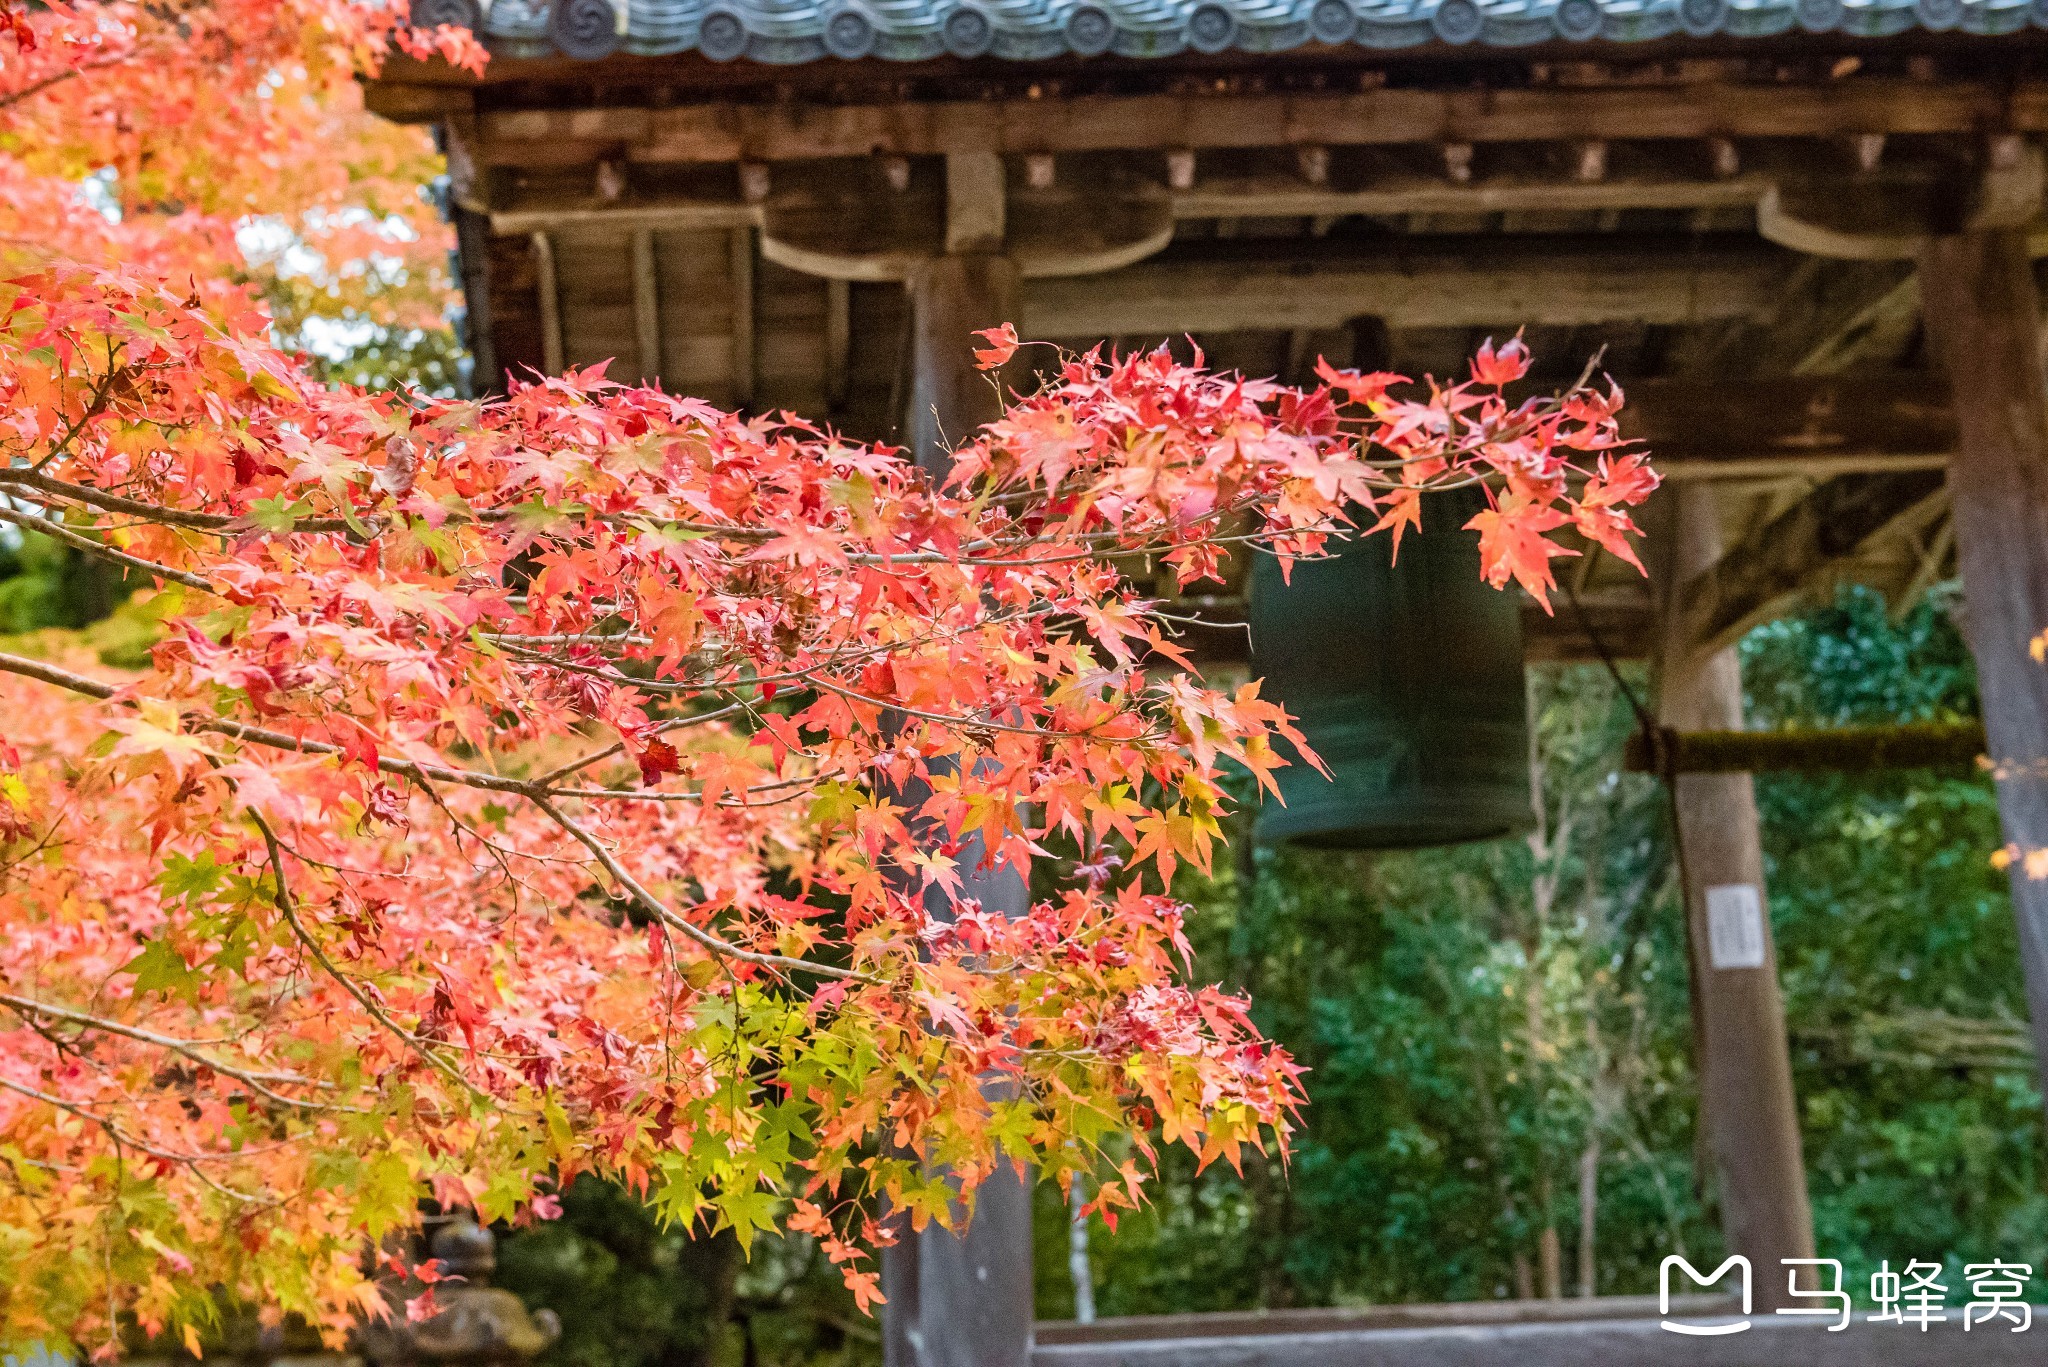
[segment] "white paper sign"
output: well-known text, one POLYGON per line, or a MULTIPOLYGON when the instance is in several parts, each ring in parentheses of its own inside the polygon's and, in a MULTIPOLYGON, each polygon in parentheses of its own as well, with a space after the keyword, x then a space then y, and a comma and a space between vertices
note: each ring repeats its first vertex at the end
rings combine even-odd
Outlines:
POLYGON ((1765 946, 1760 891, 1755 885, 1740 884, 1708 887, 1706 899, 1711 965, 1714 969, 1742 969, 1763 967, 1765 946))

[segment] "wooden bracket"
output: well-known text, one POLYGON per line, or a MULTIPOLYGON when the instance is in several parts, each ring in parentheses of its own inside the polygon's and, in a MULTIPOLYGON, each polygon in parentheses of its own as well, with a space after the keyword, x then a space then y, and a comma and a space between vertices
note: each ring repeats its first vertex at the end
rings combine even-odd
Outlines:
POLYGON ((904 281, 920 262, 947 255, 999 252, 1012 258, 1025 278, 1093 275, 1139 262, 1164 248, 1173 236, 1174 210, 1167 193, 1157 185, 1006 187, 999 159, 968 154, 948 158, 946 185, 914 180, 903 194, 876 195, 861 177, 817 179, 779 191, 760 207, 762 256, 784 267, 828 279, 865 282, 904 281))
POLYGON ((2048 256, 2048 227, 2040 218, 2048 178, 2041 149, 2016 136, 2002 135, 1988 140, 1970 162, 1872 163, 1868 170, 1785 179, 1772 186, 1758 203, 1758 231, 1769 240, 1810 255, 1855 260, 1915 259, 1931 238, 1987 228, 2035 226, 2033 255, 2048 256))

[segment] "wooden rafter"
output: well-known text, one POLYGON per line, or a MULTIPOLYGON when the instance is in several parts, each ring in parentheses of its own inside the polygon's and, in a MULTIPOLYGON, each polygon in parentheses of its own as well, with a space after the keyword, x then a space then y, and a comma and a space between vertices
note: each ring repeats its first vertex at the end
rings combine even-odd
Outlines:
POLYGON ((1622 417, 1624 436, 1644 444, 1668 474, 1684 469, 1690 477, 1766 477, 1774 473, 1815 475, 1940 468, 1955 446, 1956 426, 1944 378, 1924 372, 1880 371, 1856 374, 1756 377, 1745 379, 1656 379, 1631 383, 1622 417))

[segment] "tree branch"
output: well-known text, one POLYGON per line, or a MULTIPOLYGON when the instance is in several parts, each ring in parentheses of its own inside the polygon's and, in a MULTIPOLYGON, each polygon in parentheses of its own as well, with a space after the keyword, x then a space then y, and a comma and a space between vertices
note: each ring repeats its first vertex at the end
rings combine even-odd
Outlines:
POLYGON ((19 512, 0 504, 0 520, 39 533, 86 553, 137 571, 210 593, 217 592, 215 586, 200 576, 136 557, 96 541, 49 519, 19 512))
POLYGON ((590 850, 601 866, 648 913, 717 956, 779 970, 809 973, 818 976, 882 986, 884 981, 858 971, 775 954, 766 954, 744 949, 680 917, 636 880, 591 831, 574 821, 540 793, 527 794, 530 801, 560 827, 590 850))
POLYGON ((83 1012, 1 992, 0 1003, 23 1015, 60 1020, 92 1030, 117 1035, 174 1052, 210 1070, 239 1081, 270 1100, 289 1107, 366 1114, 361 1108, 295 1099, 271 1090, 265 1083, 325 1087, 332 1084, 294 1074, 245 1069, 208 1055, 190 1042, 83 1012))

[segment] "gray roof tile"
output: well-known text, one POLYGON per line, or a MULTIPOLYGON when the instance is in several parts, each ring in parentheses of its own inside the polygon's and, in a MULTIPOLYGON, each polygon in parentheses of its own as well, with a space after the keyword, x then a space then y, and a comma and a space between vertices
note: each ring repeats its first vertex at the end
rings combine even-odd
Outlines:
POLYGON ((560 53, 593 60, 617 51, 653 56, 695 50, 714 60, 793 64, 832 59, 916 62, 944 55, 1038 61, 1067 54, 1163 57, 1183 52, 1277 52, 1312 42, 1391 49, 1426 44, 1520 46, 1561 39, 1573 42, 1638 42, 1675 35, 1761 37, 1798 30, 1880 38, 1915 28, 1993 36, 2048 25, 2048 0, 488 0, 414 0, 414 14, 426 22, 455 22, 481 30, 492 50, 518 58, 560 53))

